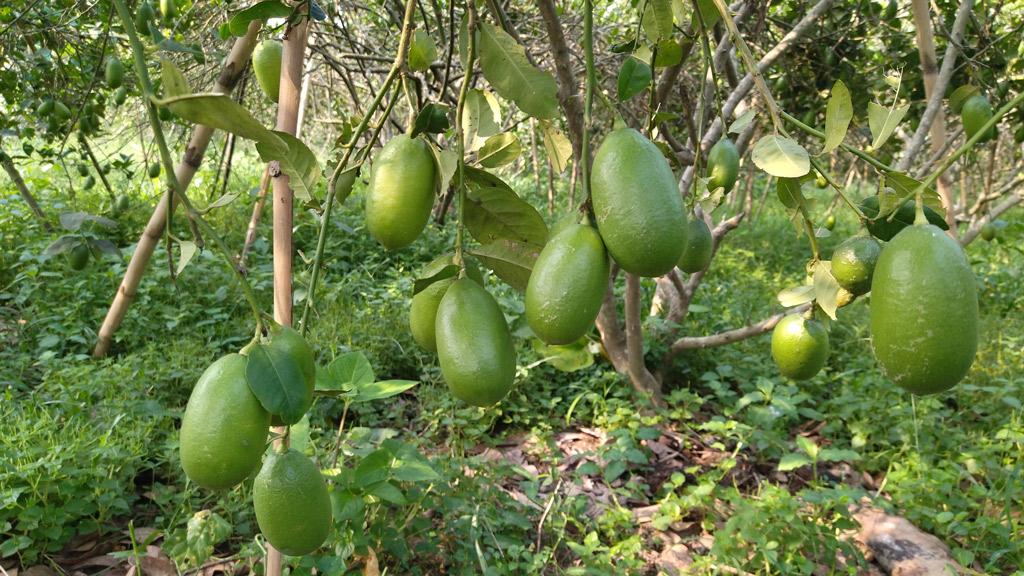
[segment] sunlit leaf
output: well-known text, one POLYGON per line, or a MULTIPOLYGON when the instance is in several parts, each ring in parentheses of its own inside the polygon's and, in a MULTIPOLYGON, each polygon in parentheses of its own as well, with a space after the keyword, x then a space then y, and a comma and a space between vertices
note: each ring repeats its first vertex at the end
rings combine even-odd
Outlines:
POLYGON ((652 71, 650 66, 633 55, 623 62, 618 75, 617 86, 617 96, 619 101, 625 101, 630 99, 640 93, 650 85, 652 78, 652 71))
POLYGON ((909 105, 898 106, 894 104, 892 108, 886 108, 874 102, 868 102, 868 115, 869 127, 873 137, 871 147, 877 149, 887 141, 909 110, 909 105))
POLYGON ((852 102, 849 91, 841 80, 837 80, 833 86, 826 110, 825 133, 825 141, 822 153, 830 152, 839 146, 844 139, 853 116, 852 102))
POLYGON ((775 135, 767 135, 758 140, 751 153, 751 157, 755 165, 771 175, 781 177, 798 177, 807 174, 810 169, 810 165, 808 153, 800 144, 786 137, 775 135))
POLYGON ((492 168, 498 167, 514 161, 520 156, 522 149, 521 143, 517 135, 511 131, 505 133, 497 134, 488 138, 480 149, 478 155, 478 162, 485 167, 492 168))

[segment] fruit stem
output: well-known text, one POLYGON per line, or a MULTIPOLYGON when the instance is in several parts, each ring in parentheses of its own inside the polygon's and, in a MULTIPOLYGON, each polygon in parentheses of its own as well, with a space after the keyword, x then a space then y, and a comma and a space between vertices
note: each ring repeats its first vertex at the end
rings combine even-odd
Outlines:
MULTIPOLYGON (((154 103, 154 94, 145 59, 145 49, 140 40, 134 25, 134 21, 123 0, 112 0, 130 44, 137 77, 143 96, 150 123, 163 166, 166 179, 171 191, 175 194, 184 207, 190 219, 198 225, 206 236, 212 239, 218 251, 230 269, 233 270, 253 314, 257 331, 262 330, 262 317, 255 294, 241 270, 237 267, 225 242, 196 210, 188 198, 174 171, 174 164, 159 120, 157 107, 154 103)), ((169 215, 174 210, 168 210, 169 215)))
POLYGON ((596 71, 593 44, 593 7, 592 0, 584 0, 584 22, 583 43, 585 55, 586 72, 583 117, 583 128, 580 164, 584 197, 580 208, 589 214, 592 210, 592 206, 590 202, 591 192, 591 137, 593 125, 592 114, 594 91, 596 83, 596 71))
POLYGON ((468 16, 467 24, 468 50, 466 68, 459 94, 455 118, 456 122, 455 132, 457 151, 457 179, 456 183, 458 194, 458 219, 456 232, 455 261, 460 267, 460 277, 464 277, 466 272, 463 251, 465 196, 465 179, 464 175, 465 165, 465 148, 462 119, 465 103, 473 75, 474 60, 476 56, 475 33, 477 17, 475 1, 471 0, 467 2, 468 16))
POLYGON ((801 202, 799 208, 801 214, 804 221, 805 229, 808 235, 812 251, 813 258, 816 262, 820 260, 820 252, 812 221, 806 208, 805 204, 801 202))
MULTIPOLYGON (((301 334, 305 335, 308 330, 308 324, 320 275, 332 210, 337 192, 337 184, 356 148, 356 144, 368 127, 373 113, 378 107, 404 65, 412 33, 412 23, 416 4, 415 0, 407 0, 399 44, 396 56, 383 84, 374 96, 373 100, 356 129, 354 130, 344 154, 334 169, 329 179, 317 243, 304 310, 300 322, 301 334)), ((384 123, 383 119, 376 129, 367 147, 367 153, 384 123)), ((396 98, 392 98, 388 106, 388 113, 394 105, 396 98)))

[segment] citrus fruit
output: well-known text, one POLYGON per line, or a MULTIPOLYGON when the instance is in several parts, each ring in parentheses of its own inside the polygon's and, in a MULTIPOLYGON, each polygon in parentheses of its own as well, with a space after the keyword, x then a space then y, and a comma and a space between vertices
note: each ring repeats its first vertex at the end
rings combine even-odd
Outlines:
POLYGON ((173 119, 173 115, 169 108, 163 107, 158 108, 158 116, 161 121, 169 121, 173 119))
POLYGON ((201 486, 211 489, 226 489, 240 483, 255 470, 265 449, 269 422, 269 415, 249 388, 245 375, 246 357, 233 352, 220 358, 205 370, 191 394, 182 420, 180 432, 180 454, 182 467, 189 479, 201 486))
POLYGON ((113 97, 113 101, 116 106, 122 105, 126 100, 128 95, 128 91, 126 86, 122 86, 116 90, 113 97))
POLYGON ((730 192, 737 179, 739 167, 739 155, 735 144, 728 138, 721 138, 710 150, 707 163, 708 189, 712 191, 720 187, 724 188, 725 193, 730 192))
MULTIPOLYGON (((872 220, 878 216, 879 210, 879 200, 877 196, 871 196, 864 199, 860 205, 860 210, 868 219, 867 228, 872 235, 881 240, 888 241, 905 228, 913 224, 916 213, 914 202, 910 201, 906 202, 898 209, 890 221, 889 215, 872 220)), ((928 222, 944 230, 948 230, 948 225, 940 214, 926 205, 923 209, 928 222)))
POLYGON ((948 390, 964 377, 972 364, 977 347, 978 311, 976 280, 960 245, 934 225, 915 225, 906 228, 890 241, 882 251, 874 272, 870 310, 870 328, 874 353, 885 373, 894 383, 915 394, 930 394, 948 390))
POLYGON ((151 178, 155 178, 159 176, 161 172, 161 166, 159 162, 152 162, 148 168, 148 176, 151 178))
POLYGON ((829 231, 833 230, 836 222, 835 215, 829 214, 826 218, 824 224, 824 228, 829 231))
POLYGON ((63 102, 55 101, 52 113, 52 117, 58 124, 62 124, 68 120, 71 115, 71 111, 63 102))
POLYGON ((274 452, 268 456, 254 481, 253 490, 253 503, 258 525, 268 542, 283 553, 292 556, 299 556, 311 553, 321 546, 329 535, 332 522, 331 503, 326 484, 315 463, 299 451, 290 449, 282 453, 274 452))
POLYGON ((366 199, 366 226, 370 234, 387 249, 392 250, 409 245, 420 235, 428 220, 434 199, 436 167, 433 155, 427 143, 419 138, 410 138, 404 134, 392 138, 377 155, 373 163, 366 199))
POLYGON ((131 204, 130 198, 126 195, 122 194, 116 197, 113 205, 115 212, 125 212, 130 208, 131 204))
POLYGON ((279 98, 279 88, 283 50, 283 45, 280 41, 267 39, 260 42, 253 51, 252 58, 252 65, 255 76, 261 89, 270 100, 276 103, 279 98))
POLYGON ((780 320, 773 330, 771 342, 772 356, 780 371, 784 376, 796 380, 803 380, 811 378, 821 370, 827 360, 829 352, 829 336, 824 326, 818 321, 806 318, 801 314, 789 314, 780 320))
POLYGON ((828 184, 827 180, 824 176, 819 174, 815 179, 815 186, 820 189, 826 188, 828 184))
POLYGON ((440 368, 450 390, 455 397, 467 403, 478 406, 490 406, 505 397, 513 385, 516 367, 516 354, 506 320, 493 297, 474 281, 467 278, 459 278, 445 292, 438 308, 436 322, 436 339, 440 368))
POLYGON ((688 237, 686 246, 678 262, 678 267, 683 271, 691 274, 706 269, 712 258, 713 245, 712 234, 702 218, 693 218, 688 223, 688 237))
POLYGON ((89 248, 86 244, 82 243, 74 246, 68 253, 67 257, 69 266, 74 270, 83 270, 88 264, 91 257, 91 252, 89 248))
POLYGON ((124 76, 124 67, 121 61, 115 58, 111 58, 106 62, 105 75, 105 79, 109 88, 114 89, 118 88, 122 85, 124 76))
POLYGON ((150 34, 150 24, 156 15, 154 8, 148 1, 145 1, 140 4, 136 13, 135 21, 135 25, 139 33, 145 35, 150 34))
POLYGON ((831 266, 832 275, 840 286, 855 295, 861 295, 867 293, 871 288, 872 276, 882 248, 875 239, 867 235, 857 235, 846 240, 836 247, 832 255, 831 266))
POLYGON ((525 313, 529 326, 540 339, 549 344, 568 344, 580 339, 591 329, 601 307, 608 284, 610 269, 606 250, 598 231, 589 225, 575 224, 564 228, 548 240, 534 264, 525 293, 525 313))
MULTIPOLYGON (((411 333, 415 341, 425 350, 432 353, 437 353, 435 327, 438 307, 446 291, 457 278, 451 277, 434 282, 413 296, 411 304, 409 320, 411 333)), ((445 254, 432 261, 423 268, 419 276, 421 278, 428 278, 436 274, 447 266, 455 263, 453 254, 445 254)), ((483 278, 477 265, 471 261, 466 261, 467 276, 483 286, 483 278)))
POLYGON ((592 202, 598 229, 608 251, 625 271, 642 276, 659 277, 674 268, 686 244, 686 219, 676 180, 668 163, 659 149, 636 130, 624 127, 614 131, 607 136, 596 152, 592 172, 592 202))
MULTIPOLYGON (((983 125, 989 121, 993 115, 993 110, 988 100, 984 95, 979 93, 971 97, 964 102, 961 112, 961 117, 966 137, 970 138, 980 131, 983 125)), ((979 139, 979 143, 993 139, 997 134, 994 126, 979 139)))
POLYGON ((983 225, 980 232, 981 237, 986 241, 991 241, 995 239, 997 235, 997 230, 995 226, 990 222, 983 225))
POLYGON ((36 115, 41 118, 43 118, 52 114, 55 108, 55 104, 54 100, 50 99, 46 99, 37 107, 36 111, 36 115))
POLYGON ((86 190, 90 190, 95 184, 95 179, 92 175, 88 175, 85 179, 83 183, 83 188, 86 190))

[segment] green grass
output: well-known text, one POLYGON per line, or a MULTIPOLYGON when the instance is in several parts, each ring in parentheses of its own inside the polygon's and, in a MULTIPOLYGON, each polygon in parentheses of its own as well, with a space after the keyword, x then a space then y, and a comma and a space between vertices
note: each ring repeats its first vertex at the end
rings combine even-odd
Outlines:
MULTIPOLYGON (((969 252, 979 281, 982 316, 982 345, 969 377, 949 394, 916 401, 883 379, 870 353, 865 301, 844 308, 831 328, 833 350, 824 372, 799 385, 780 378, 770 361, 767 337, 681 355, 666 374, 666 409, 643 414, 627 382, 601 361, 574 373, 559 372, 524 338, 518 339, 520 377, 512 394, 494 410, 468 409, 451 400, 432 357, 419 351, 406 328, 406 312, 417 269, 451 244, 451 232, 432 229, 411 250, 382 252, 361 228, 358 191, 339 212, 310 335, 322 366, 351 349, 366 353, 378 377, 422 380, 411 392, 381 402, 353 405, 347 416, 333 495, 337 530, 320 554, 292 561, 297 572, 352 573, 371 547, 393 574, 431 574, 442 564, 452 573, 551 574, 643 573, 645 554, 662 546, 630 513, 638 501, 660 505, 652 524, 659 530, 689 522, 719 537, 695 559, 709 574, 720 564, 758 573, 806 574, 813 560, 830 561, 841 551, 854 570, 859 558, 839 535, 851 525, 845 506, 863 497, 897 512, 950 545, 960 561, 997 575, 1024 564, 1020 503, 1024 498, 1024 325, 1019 246, 1024 230, 1011 226, 1003 242, 973 244, 969 252), (777 478, 778 459, 799 451, 795 433, 817 423, 820 448, 854 451, 853 470, 885 478, 883 486, 849 486, 824 463, 777 478), (688 449, 718 454, 713 462, 660 472, 650 444, 664 426, 684 436, 688 449), (559 473, 558 433, 585 427, 600 430, 610 438, 581 464, 559 473), (517 463, 483 459, 482 448, 529 437, 531 472, 517 463), (419 466, 415 474, 392 468, 383 477, 390 488, 360 484, 382 450, 419 466), (610 493, 597 511, 587 494, 566 492, 567 483, 607 484, 610 493), (535 545, 540 512, 550 502, 540 546, 535 545)), ((247 485, 219 495, 189 486, 177 465, 176 428, 191 387, 206 364, 249 340, 252 320, 229 271, 208 251, 198 255, 173 285, 161 243, 107 361, 88 358, 96 331, 127 261, 107 256, 79 274, 40 254, 54 238, 29 219, 18 197, 5 187, 0 202, 0 440, 0 556, 30 565, 61 548, 76 534, 123 529, 128 520, 162 530, 163 546, 182 568, 197 566, 212 553, 256 559, 260 551, 247 485)), ((707 334, 761 319, 778 309, 774 294, 801 281, 809 251, 780 210, 773 207, 729 236, 694 302, 681 334, 707 334)), ((340 401, 320 399, 310 414, 309 450, 327 467, 343 409, 340 401)), ((269 243, 261 239, 253 251, 249 276, 265 309, 270 307, 271 277, 269 243)), ((114 229, 94 232, 127 249, 149 214, 138 197, 114 229)), ((244 198, 211 219, 233 246, 239 246, 250 206, 244 198)), ((67 210, 103 211, 103 199, 95 192, 68 202, 52 190, 41 196, 49 214, 67 210)), ((492 278, 488 282, 517 334, 524 335, 521 297, 492 278)), ((311 217, 297 217, 296 246, 310 258, 317 232, 311 217)), ((297 306, 303 306, 308 273, 299 263, 296 276, 297 306)), ((853 227, 842 220, 834 237, 822 240, 824 255, 853 227)), ((665 343, 651 342, 649 360, 660 359, 665 343)), ((645 328, 652 333, 667 329, 652 319, 645 328)), ((175 233, 188 237, 182 217, 177 219, 175 233)), ((33 171, 30 184, 48 181, 33 171)))

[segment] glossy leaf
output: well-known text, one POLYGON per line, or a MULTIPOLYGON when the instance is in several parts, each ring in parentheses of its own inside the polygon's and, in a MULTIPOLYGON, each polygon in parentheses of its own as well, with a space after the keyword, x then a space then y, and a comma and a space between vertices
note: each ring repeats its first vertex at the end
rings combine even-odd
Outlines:
POLYGON ((420 134, 424 133, 435 134, 442 133, 450 127, 450 122, 447 116, 451 109, 448 105, 437 103, 428 103, 420 110, 415 119, 413 129, 410 137, 414 138, 420 134))
POLYGON ((484 171, 467 167, 467 191, 465 211, 466 226, 472 236, 483 244, 488 244, 500 239, 508 239, 535 245, 543 246, 547 238, 547 228, 542 217, 532 205, 522 199, 505 183, 484 171))
POLYGON ((248 350, 246 370, 246 377, 250 389, 267 411, 280 417, 285 424, 297 423, 304 415, 309 399, 302 368, 294 358, 280 349, 261 344, 257 344, 248 350))
POLYGON ((418 29, 415 33, 410 44, 407 58, 410 69, 417 71, 427 70, 430 66, 437 58, 437 50, 435 44, 426 31, 422 29, 418 29))
POLYGON ((524 291, 528 282, 533 265, 541 250, 541 246, 507 239, 501 239, 470 251, 479 261, 493 271, 501 279, 517 290, 524 291))
POLYGON ((353 351, 341 355, 334 359, 326 369, 318 370, 316 386, 316 390, 355 390, 360 387, 372 384, 375 380, 375 375, 373 369, 365 355, 360 351, 353 351))
POLYGON ((652 71, 650 66, 635 56, 631 56, 623 62, 618 75, 617 86, 617 96, 619 101, 625 101, 630 99, 649 87, 652 79, 652 71))
POLYGON ((557 85, 554 78, 550 73, 535 67, 527 60, 524 49, 508 34, 499 28, 487 22, 481 22, 479 28, 479 45, 480 65, 484 76, 499 95, 514 102, 524 113, 537 118, 552 118, 558 115, 557 85))
POLYGON ((818 261, 814 268, 813 281, 815 300, 817 304, 832 320, 836 320, 836 312, 839 306, 839 296, 841 288, 831 273, 831 261, 818 261))
POLYGON ((379 381, 356 386, 356 394, 352 401, 354 403, 366 402, 383 399, 397 395, 417 385, 419 381, 401 380, 389 380, 385 381, 379 381))
POLYGON ((265 21, 272 18, 285 18, 291 15, 293 9, 279 0, 265 0, 233 14, 227 23, 228 29, 232 35, 240 37, 246 34, 249 24, 254 20, 265 21))
POLYGON ((518 158, 522 151, 522 145, 517 135, 512 131, 492 136, 486 140, 484 144, 480 149, 478 155, 478 162, 485 167, 492 168, 498 167, 512 162, 518 158))
POLYGON ((801 305, 813 301, 815 289, 813 285, 802 285, 788 288, 779 292, 776 297, 780 304, 785 308, 789 308, 801 305))
POLYGON ((551 121, 544 120, 540 122, 540 128, 542 132, 543 142, 550 162, 555 171, 559 173, 564 172, 573 153, 572 145, 568 138, 560 131, 557 129, 551 121))
POLYGON ((417 279, 414 283, 413 294, 414 296, 436 282, 457 276, 460 270, 459 265, 451 264, 442 268, 432 275, 427 277, 417 279))

